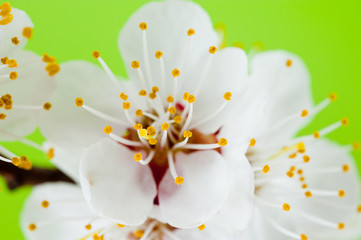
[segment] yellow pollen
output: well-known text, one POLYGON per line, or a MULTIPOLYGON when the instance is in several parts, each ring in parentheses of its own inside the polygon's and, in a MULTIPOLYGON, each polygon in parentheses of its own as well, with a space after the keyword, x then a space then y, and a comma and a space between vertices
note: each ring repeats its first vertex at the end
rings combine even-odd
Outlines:
POLYGON ((50 148, 47 152, 46 155, 48 158, 48 159, 52 160, 50 159, 54 158, 55 154, 55 152, 54 148, 50 148))
POLYGON ((304 172, 302 171, 304 170, 300 169, 296 172, 300 175, 304 172))
POLYGON ((172 69, 172 74, 175 79, 176 77, 180 76, 180 72, 176 67, 173 71, 172 69))
POLYGON ((308 110, 303 110, 301 113, 301 117, 305 117, 308 116, 309 113, 308 110))
POLYGON ((309 198, 312 197, 312 193, 310 191, 306 191, 305 194, 305 196, 309 198))
POLYGON ((17 61, 14 59, 10 59, 12 60, 8 60, 7 63, 9 68, 13 68, 18 67, 17 61))
POLYGON ((300 177, 300 181, 303 182, 305 179, 305 177, 300 177))
POLYGON ((6 25, 10 23, 13 19, 13 15, 12 14, 8 14, 4 16, 3 17, 0 21, 0 25, 6 25))
POLYGON ((152 88, 152 92, 155 93, 156 93, 160 90, 159 89, 157 86, 153 86, 152 88))
POLYGON ((168 110, 169 113, 174 114, 176 113, 176 108, 172 106, 172 108, 171 106, 168 110))
POLYGON ((45 53, 42 58, 42 61, 46 63, 52 63, 56 61, 56 58, 49 55, 45 53))
POLYGON ((50 102, 47 102, 43 104, 43 108, 44 110, 49 111, 51 109, 52 105, 50 102))
POLYGON ((142 160, 142 154, 140 153, 136 153, 134 156, 134 160, 138 162, 138 161, 142 160))
POLYGON ((305 144, 303 142, 299 142, 297 145, 298 150, 305 149, 305 144))
POLYGON ((4 120, 7 116, 6 114, 2 113, 0 113, 0 120, 4 120))
POLYGON ((120 224, 118 222, 117 226, 121 228, 124 228, 126 226, 122 224, 120 224))
POLYGON ((142 238, 144 234, 144 231, 139 229, 138 230, 134 232, 135 237, 140 238, 142 238))
POLYGON ((4 107, 5 104, 3 100, 1 98, 0 100, 0 108, 4 107))
POLYGON ((175 183, 178 185, 182 185, 184 181, 184 178, 181 176, 179 176, 175 178, 175 183))
POLYGON ((153 126, 149 126, 147 129, 147 131, 148 135, 152 137, 156 135, 156 130, 153 126))
POLYGON ((91 230, 92 226, 91 224, 87 224, 85 227, 86 230, 91 230))
POLYGON ((288 171, 293 171, 291 172, 295 171, 296 167, 295 166, 291 166, 290 170, 288 171))
POLYGON ((149 93, 149 98, 153 100, 157 97, 156 93, 152 92, 153 93, 149 93))
POLYGON ((285 203, 284 203, 282 208, 283 208, 284 211, 289 211, 290 209, 291 208, 289 204, 285 203))
POLYGON ((82 107, 84 103, 83 99, 79 97, 75 99, 75 103, 77 107, 82 107))
POLYGON ((123 92, 121 93, 120 94, 120 98, 125 101, 128 99, 128 95, 127 95, 123 92))
POLYGON ((33 34, 33 28, 29 27, 26 27, 24 28, 22 33, 25 38, 30 39, 32 38, 33 34))
POLYGON ((103 130, 105 133, 109 135, 113 130, 111 126, 107 125, 103 130))
POLYGON ((10 3, 6 2, 0 5, 0 16, 5 16, 9 14, 10 14, 12 8, 11 7, 10 3))
POLYGON ((354 142, 352 145, 353 149, 356 150, 360 149, 360 144, 358 142, 354 142))
POLYGON ((1 58, 1 63, 3 64, 7 64, 9 60, 8 57, 3 57, 5 58, 1 58))
POLYGON ((306 162, 306 163, 310 161, 310 157, 308 155, 304 155, 303 158, 304 162, 306 162))
POLYGON ((305 153, 306 150, 304 149, 298 149, 298 152, 301 153, 305 153))
POLYGON ((138 69, 140 65, 139 66, 139 61, 134 60, 134 61, 131 62, 131 64, 132 68, 137 69, 138 69))
POLYGON ((12 164, 16 166, 19 166, 20 164, 20 159, 17 157, 13 157, 12 160, 12 164))
POLYGON ((286 66, 289 67, 293 66, 292 65, 292 60, 288 59, 286 62, 286 66))
POLYGON ((104 239, 104 235, 100 235, 100 237, 96 232, 93 236, 93 240, 103 240, 104 239))
POLYGON ((341 121, 342 126, 344 126, 348 125, 349 121, 348 118, 343 118, 341 121))
POLYGON ((161 126, 161 127, 163 131, 167 131, 169 127, 169 124, 167 123, 163 123, 161 126))
POLYGON ((251 147, 255 146, 256 142, 256 141, 253 137, 250 141, 249 146, 251 147))
POLYGON ((343 197, 345 196, 345 191, 343 190, 339 190, 338 195, 338 196, 342 198, 343 197))
POLYGON ((289 171, 286 173, 288 177, 292 178, 294 175, 295 174, 291 171, 289 171))
POLYGON ((338 229, 341 230, 345 228, 345 224, 343 223, 339 223, 338 225, 338 229))
POLYGON ((227 144, 227 140, 225 138, 221 138, 218 142, 219 145, 222 146, 226 146, 227 144))
POLYGON ((148 141, 150 145, 156 145, 157 143, 157 139, 153 138, 150 138, 148 141))
POLYGON ((166 100, 167 100, 168 103, 173 103, 174 102, 174 98, 170 95, 169 95, 166 100))
POLYGON ((265 165, 262 170, 264 172, 262 173, 266 173, 269 172, 270 168, 269 165, 265 165))
POLYGON ((198 228, 201 232, 202 231, 205 229, 205 224, 201 224, 203 225, 198 226, 198 228))
POLYGON ((139 131, 139 135, 142 137, 145 137, 147 134, 147 130, 146 129, 142 129, 139 131))
POLYGON ((140 96, 146 96, 147 94, 146 90, 140 90, 139 93, 140 96))
POLYGON ((49 76, 53 76, 59 72, 60 70, 60 68, 59 64, 55 63, 50 63, 50 65, 49 63, 45 69, 47 71, 49 76))
POLYGON ((290 153, 289 158, 294 158, 298 155, 295 153, 291 154, 290 153))
POLYGON ((303 184, 302 187, 303 189, 307 188, 307 184, 303 184))
POLYGON ((195 30, 191 28, 187 31, 187 35, 190 36, 194 35, 195 34, 195 30))
POLYGON ((209 53, 214 54, 215 54, 215 53, 217 50, 218 49, 214 46, 211 46, 209 49, 209 53))
POLYGON ((195 102, 196 99, 194 95, 189 95, 187 100, 189 104, 190 104, 194 102, 195 102))
POLYGON ((186 101, 187 101, 189 94, 189 92, 185 92, 183 95, 183 99, 186 101))
POLYGON ((129 110, 131 106, 130 102, 123 102, 123 109, 128 110, 129 110))
POLYGON ((9 74, 9 78, 12 80, 13 80, 17 79, 18 75, 18 73, 16 72, 12 72, 9 74))
POLYGON ((182 121, 182 117, 181 116, 177 116, 174 118, 174 122, 177 124, 180 124, 182 121))
POLYGON ((337 100, 337 94, 335 93, 331 93, 328 98, 330 98, 328 99, 332 102, 336 100, 337 100))
POLYGON ((26 158, 28 157, 22 156, 21 155, 20 159, 17 157, 13 157, 12 160, 12 164, 22 169, 29 170, 32 168, 32 163, 26 158))
POLYGON ((143 128, 142 124, 138 123, 134 125, 134 128, 137 130, 141 130, 143 128))
POLYGON ((142 22, 139 24, 139 28, 142 30, 146 30, 147 28, 147 24, 144 22, 142 22))
POLYGON ((184 130, 183 136, 184 138, 188 138, 192 137, 192 132, 187 130, 185 132, 184 130))
POLYGON ((20 42, 18 38, 17 37, 13 37, 11 40, 11 41, 14 45, 18 45, 20 42))
POLYGON ((349 165, 345 164, 342 166, 342 170, 345 172, 348 172, 349 170, 349 165))
POLYGON ((300 234, 301 240, 308 240, 308 238, 305 234, 301 234, 301 236, 300 234))
POLYGON ((320 138, 320 135, 318 131, 316 131, 312 134, 315 136, 313 137, 317 139, 320 138))
POLYGON ((30 223, 32 224, 29 224, 28 228, 30 231, 34 231, 37 227, 34 223, 30 223))
POLYGON ((137 115, 135 116, 142 117, 143 115, 143 111, 141 109, 137 109, 139 110, 136 110, 135 114, 137 115))
POLYGON ((41 206, 44 208, 48 208, 49 206, 49 202, 45 200, 41 203, 41 206))
POLYGON ((155 57, 158 59, 160 59, 163 55, 164 54, 160 51, 156 51, 155 53, 155 57))
POLYGON ((230 92, 226 92, 223 97, 225 97, 223 98, 227 101, 230 101, 232 96, 232 93, 230 92))
POLYGON ((361 206, 360 204, 357 208, 357 212, 360 213, 361 213, 361 206))
POLYGON ((101 54, 100 53, 99 51, 95 50, 92 52, 92 56, 97 59, 99 58, 101 54))

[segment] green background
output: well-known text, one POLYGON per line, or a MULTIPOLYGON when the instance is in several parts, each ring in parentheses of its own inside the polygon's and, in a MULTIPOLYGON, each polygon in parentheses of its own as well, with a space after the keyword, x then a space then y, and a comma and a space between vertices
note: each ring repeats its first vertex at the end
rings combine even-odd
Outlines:
MULTIPOLYGON (((350 118, 350 125, 332 133, 327 137, 343 144, 349 144, 355 141, 360 141, 361 136, 361 60, 361 5, 360 1, 308 0, 239 0, 232 1, 219 0, 196 0, 209 13, 214 23, 223 23, 226 27, 226 45, 232 45, 236 42, 242 42, 248 51, 256 45, 262 44, 265 50, 276 49, 285 49, 299 55, 306 63, 312 75, 312 89, 315 102, 320 102, 332 92, 338 92, 338 100, 318 115, 309 127, 302 131, 309 134, 346 116, 350 118)), ((35 26, 34 31, 34 37, 28 44, 26 48, 40 54, 47 53, 57 57, 59 63, 75 59, 81 59, 92 61, 91 52, 95 49, 100 50, 103 57, 114 71, 119 74, 125 75, 124 66, 117 45, 118 35, 127 18, 143 4, 149 1, 141 0, 14 0, 9 2, 15 7, 26 11, 32 19, 35 26)), ((23 188, 10 193, 6 188, 4 182, 0 178, 0 238, 4 240, 14 240, 23 239, 18 222, 23 200, 30 193, 30 188, 23 188)), ((42 154, 37 151, 26 149, 36 164, 49 165, 42 154)), ((6 145, 16 152, 23 151, 23 146, 19 144, 6 145)), ((361 151, 355 151, 353 154, 361 167, 361 151)), ((39 134, 35 134, 35 140, 41 141, 39 134)))

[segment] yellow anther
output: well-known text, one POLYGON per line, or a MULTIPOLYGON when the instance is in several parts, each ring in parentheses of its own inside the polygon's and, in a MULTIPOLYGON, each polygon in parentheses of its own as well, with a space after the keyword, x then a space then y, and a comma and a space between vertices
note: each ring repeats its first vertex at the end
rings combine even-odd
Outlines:
POLYGON ((338 229, 341 230, 345 228, 345 224, 343 223, 338 223, 338 229))
POLYGON ((152 92, 155 93, 156 93, 160 90, 159 89, 157 86, 153 86, 152 88, 152 92))
POLYGON ((338 99, 336 98, 338 97, 336 93, 331 93, 328 98, 330 98, 328 99, 332 102, 338 99))
POLYGON ((186 102, 188 100, 189 92, 185 92, 183 95, 183 98, 186 102))
POLYGON ((194 35, 195 34, 195 30, 191 28, 187 31, 187 35, 190 36, 194 35))
POLYGON ((308 155, 304 155, 303 158, 304 162, 306 162, 306 163, 310 161, 310 157, 308 155))
POLYGON ((77 107, 82 107, 84 103, 83 99, 79 97, 75 99, 75 103, 77 107))
POLYGON ((163 131, 167 131, 169 127, 169 124, 167 123, 163 123, 161 126, 161 127, 163 131))
POLYGON ((195 102, 196 99, 194 95, 189 95, 187 100, 189 104, 190 104, 194 102, 195 102))
POLYGON ((137 109, 139 110, 136 110, 135 114, 137 115, 135 116, 142 117, 143 115, 143 111, 141 109, 137 109))
POLYGON ((360 204, 357 208, 357 212, 360 213, 361 213, 361 206, 360 204))
POLYGON ((168 95, 167 99, 166 99, 168 103, 173 103, 174 102, 174 98, 170 95, 168 95))
POLYGON ((227 140, 225 138, 221 138, 218 142, 219 145, 222 146, 226 146, 227 144, 227 140))
POLYGON ((134 60, 134 61, 131 62, 131 64, 132 68, 137 69, 138 69, 140 65, 139 66, 139 61, 134 60))
POLYGON ((111 126, 109 125, 107 125, 103 130, 105 133, 109 135, 113 130, 111 126))
POLYGON ((55 152, 54 148, 50 148, 47 152, 46 155, 49 160, 50 158, 50 160, 54 158, 55 154, 55 152))
POLYGON ((8 57, 4 57, 2 58, 1 59, 1 63, 3 64, 7 64, 9 60, 8 57))
POLYGON ((203 225, 198 226, 198 228, 201 232, 202 231, 205 229, 205 224, 201 224, 203 225))
POLYGON ((217 50, 218 49, 214 46, 211 46, 209 49, 209 53, 214 54, 215 54, 215 53, 217 50))
POLYGON ((294 175, 295 174, 291 171, 289 171, 285 174, 289 177, 292 178, 294 175))
POLYGON ((223 98, 227 101, 230 101, 232 96, 232 93, 230 92, 226 92, 223 97, 225 97, 223 98))
POLYGON ((289 171, 293 171, 291 172, 295 171, 296 167, 295 166, 291 166, 289 171))
POLYGON ((180 124, 182 121, 182 117, 180 116, 176 116, 174 117, 174 121, 176 124, 180 124))
POLYGON ((291 158, 291 159, 296 157, 298 155, 295 153, 292 154, 291 155, 290 153, 289 158, 291 158))
POLYGON ((49 206, 49 202, 47 200, 43 200, 45 201, 42 201, 41 206, 44 208, 48 208, 49 206))
POLYGON ((309 113, 308 110, 306 110, 306 109, 301 112, 301 117, 305 117, 308 116, 309 113))
POLYGON ((142 160, 142 154, 140 153, 136 153, 134 156, 134 160, 138 162, 138 161, 142 160))
POLYGON ((8 14, 4 16, 3 17, 0 21, 0 25, 6 25, 10 23, 13 19, 13 15, 12 14, 8 14))
POLYGON ((3 113, 0 113, 0 120, 2 120, 6 119, 7 115, 3 113))
POLYGON ((122 224, 117 223, 119 224, 116 225, 120 228, 124 228, 126 226, 122 224))
POLYGON ((163 55, 164 54, 160 51, 156 51, 155 53, 155 57, 158 59, 160 59, 163 55))
POLYGON ((17 37, 13 37, 11 40, 11 41, 14 45, 18 45, 20 42, 18 38, 17 37))
POLYGON ((59 64, 55 63, 50 63, 50 65, 49 63, 45 69, 47 71, 49 76, 53 76, 59 72, 60 70, 60 68, 59 64))
POLYGON ((147 130, 145 129, 141 129, 140 131, 139 129, 139 134, 141 137, 145 137, 147 134, 147 130))
POLYGON ((303 182, 305 179, 305 177, 300 177, 300 181, 303 182))
POLYGON ((300 236, 301 240, 308 240, 308 238, 305 234, 301 234, 300 236))
POLYGON ((148 95, 150 99, 154 100, 157 96, 156 93, 152 92, 150 93, 148 94, 150 95, 148 95))
POLYGON ((256 141, 253 137, 250 141, 249 146, 251 147, 255 146, 256 142, 256 141))
POLYGON ((12 8, 11 7, 10 3, 6 2, 0 5, 0 16, 5 16, 9 14, 10 14, 12 8))
POLYGON ((18 75, 18 73, 14 71, 15 72, 11 72, 9 75, 9 77, 12 81, 13 80, 17 79, 18 75))
POLYGON ((147 91, 145 90, 140 90, 139 93, 140 96, 146 96, 147 95, 147 91))
POLYGON ((352 145, 353 150, 357 150, 360 149, 360 144, 358 142, 354 142, 352 145))
POLYGON ((168 110, 169 113, 174 114, 176 113, 176 108, 172 106, 172 108, 171 106, 168 110))
POLYGON ((313 134, 314 138, 316 138, 316 139, 320 138, 320 133, 317 131, 316 130, 313 134))
POLYGON ((123 102, 123 109, 128 110, 129 110, 131 106, 130 102, 123 102))
POLYGON ((266 164, 263 168, 262 170, 264 174, 265 173, 269 172, 270 168, 269 165, 266 164))
POLYGON ((25 38, 30 39, 32 38, 33 34, 33 28, 31 27, 26 27, 24 28, 22 33, 25 38))
POLYGON ((299 142, 297 145, 298 150, 306 149, 305 148, 305 144, 303 142, 299 142))
POLYGON ((100 235, 100 237, 96 232, 93 236, 93 240, 104 240, 104 235, 100 235))
POLYGON ((20 159, 17 157, 13 157, 12 160, 12 164, 15 166, 19 166, 20 164, 20 159))
POLYGON ((309 198, 312 197, 312 193, 310 191, 306 191, 305 194, 305 196, 309 198))
POLYGON ((156 130, 153 126, 149 126, 147 129, 147 131, 148 135, 152 137, 156 135, 156 130))
POLYGON ((85 227, 86 230, 91 230, 92 226, 91 224, 87 224, 85 227))
POLYGON ((22 169, 29 170, 32 168, 32 164, 28 159, 26 156, 20 156, 20 164, 17 166, 22 169))
POLYGON ((302 187, 303 189, 307 188, 307 184, 303 184, 302 187))
POLYGON ((134 127, 137 131, 138 130, 144 129, 143 128, 142 124, 138 123, 134 125, 134 127))
POLYGON ((345 195, 345 191, 343 190, 339 190, 338 195, 340 197, 344 197, 345 195))
POLYGON ((345 164, 342 166, 342 170, 345 172, 348 172, 349 170, 349 165, 345 164))
POLYGON ((304 172, 302 171, 304 170, 300 169, 296 172, 300 175, 304 172))
POLYGON ((179 176, 175 178, 175 182, 178 186, 179 185, 183 184, 184 180, 185 179, 181 176, 179 176))
POLYGON ((37 226, 33 223, 32 223, 30 224, 29 224, 28 228, 31 232, 32 231, 36 230, 37 226))
POLYGON ((184 138, 188 138, 192 137, 192 132, 187 130, 185 132, 184 130, 183 136, 184 138))
POLYGON ((9 68, 13 68, 18 67, 17 61, 14 59, 10 59, 12 60, 8 60, 7 63, 9 68))
POLYGON ((175 79, 177 77, 180 76, 180 71, 176 68, 172 70, 172 74, 175 79))
POLYGON ((293 60, 288 59, 286 62, 286 66, 289 67, 291 67, 293 62, 291 61, 293 60))
POLYGON ((284 211, 289 211, 290 209, 291 208, 289 204, 285 203, 284 203, 282 208, 283 208, 284 211))
POLYGON ((306 150, 304 149, 298 149, 298 152, 301 153, 305 153, 306 150))
POLYGON ((0 100, 0 108, 4 107, 5 104, 3 100, 1 98, 0 100))
POLYGON ((49 55, 45 53, 42 58, 42 61, 46 63, 52 63, 56 61, 56 58, 49 55))
POLYGON ((142 30, 146 30, 147 28, 147 24, 144 22, 142 22, 139 24, 139 28, 142 30))
POLYGON ((128 95, 127 95, 123 92, 121 93, 120 94, 120 98, 125 101, 128 99, 128 95))
POLYGON ((341 121, 342 126, 344 126, 348 125, 349 121, 348 118, 343 118, 341 121))
POLYGON ((97 59, 99 58, 101 54, 100 53, 99 51, 95 50, 92 52, 92 56, 97 59))
POLYGON ((49 111, 51 109, 52 105, 50 102, 47 102, 43 104, 43 108, 44 110, 49 111))
POLYGON ((156 145, 158 141, 156 141, 158 140, 154 138, 150 138, 148 141, 149 144, 152 145, 156 145))

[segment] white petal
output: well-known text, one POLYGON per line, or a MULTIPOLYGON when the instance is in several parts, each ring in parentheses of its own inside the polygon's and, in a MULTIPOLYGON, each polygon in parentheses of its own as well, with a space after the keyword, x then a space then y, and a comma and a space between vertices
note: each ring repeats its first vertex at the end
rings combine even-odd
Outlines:
POLYGON ((100 215, 126 225, 138 225, 143 223, 153 207, 153 201, 156 195, 156 186, 150 168, 135 162, 133 158, 135 153, 123 146, 109 139, 104 139, 89 147, 83 156, 80 169, 81 181, 82 187, 86 198, 92 209, 100 215))
POLYGON ((199 151, 189 154, 178 153, 176 156, 175 164, 178 175, 184 177, 184 184, 177 186, 168 169, 159 186, 159 203, 161 212, 166 222, 175 227, 184 228, 189 228, 198 226, 204 223, 218 211, 228 195, 229 185, 228 170, 226 162, 218 152, 212 150, 210 151, 199 151))

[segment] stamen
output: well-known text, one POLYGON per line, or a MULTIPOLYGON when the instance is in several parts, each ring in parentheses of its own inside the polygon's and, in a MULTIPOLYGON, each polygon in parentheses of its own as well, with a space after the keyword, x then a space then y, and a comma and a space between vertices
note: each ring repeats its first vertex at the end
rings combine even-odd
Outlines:
POLYGON ((53 76, 57 74, 60 70, 60 68, 59 64, 55 63, 49 63, 46 67, 45 69, 48 73, 49 76, 53 76))
POLYGON ((11 41, 14 45, 18 45, 20 42, 18 38, 17 37, 13 37, 11 40, 11 41))
POLYGON ((145 160, 140 160, 139 162, 143 165, 148 165, 153 158, 155 154, 155 151, 154 150, 150 151, 150 152, 145 160))
POLYGON ((176 172, 174 163, 173 154, 170 150, 167 155, 168 155, 168 160, 169 170, 177 185, 181 185, 184 181, 184 178, 182 176, 178 176, 176 172))
POLYGON ((209 53, 210 53, 209 57, 204 69, 197 86, 195 89, 194 94, 197 95, 198 95, 199 92, 204 83, 205 80, 209 69, 213 58, 213 56, 217 50, 217 48, 213 46, 212 45, 209 49, 209 53))
POLYGON ((25 38, 30 39, 32 38, 33 34, 33 28, 31 27, 26 27, 22 29, 24 30, 23 31, 22 33, 25 38))
POLYGON ((160 60, 160 69, 162 77, 161 78, 161 82, 160 86, 162 90, 165 89, 165 70, 163 58, 163 53, 161 51, 157 51, 155 54, 155 57, 160 60))
POLYGON ((202 231, 205 229, 205 224, 201 224, 203 225, 198 226, 198 228, 201 232, 202 231))
POLYGON ((148 52, 147 40, 146 36, 147 24, 144 22, 143 22, 139 24, 139 26, 143 33, 143 54, 145 65, 146 72, 147 74, 147 78, 149 82, 149 85, 152 86, 152 75, 151 75, 149 59, 148 52))
POLYGON ((43 56, 42 61, 46 63, 52 63, 56 61, 56 58, 49 55, 45 53, 43 56))
POLYGON ((218 142, 217 144, 187 144, 182 147, 185 149, 203 150, 209 149, 213 149, 218 148, 222 146, 226 146, 227 144, 227 140, 225 138, 221 138, 218 142))
POLYGON ((108 135, 113 139, 116 141, 117 141, 122 144, 130 146, 135 146, 135 147, 139 146, 143 146, 143 144, 141 142, 133 141, 120 137, 112 133, 113 130, 111 126, 110 127, 109 125, 104 128, 104 132, 108 135))

